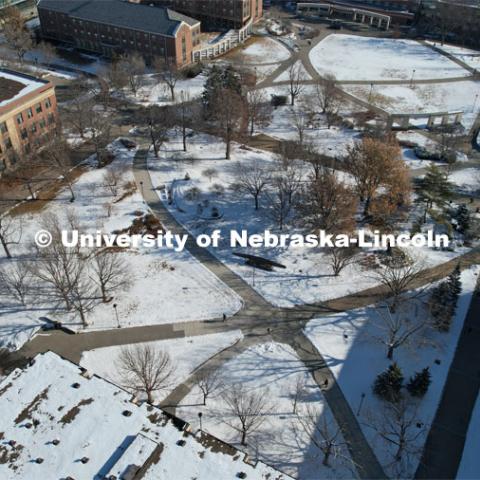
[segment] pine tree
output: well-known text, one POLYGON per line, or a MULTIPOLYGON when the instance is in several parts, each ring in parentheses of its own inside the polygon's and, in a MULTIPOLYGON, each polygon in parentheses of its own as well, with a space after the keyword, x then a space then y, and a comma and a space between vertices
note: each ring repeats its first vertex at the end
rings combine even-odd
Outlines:
POLYGON ((457 229, 461 234, 466 234, 470 228, 471 222, 470 211, 469 213, 468 207, 464 204, 460 204, 454 215, 457 222, 457 229))
POLYGON ((240 95, 242 91, 241 81, 236 71, 230 66, 222 68, 215 65, 210 69, 205 85, 202 97, 203 98, 203 102, 207 115, 211 115, 211 107, 215 104, 215 100, 220 96, 222 91, 226 89, 230 90, 240 95))
POLYGON ((461 280, 461 276, 460 265, 458 264, 449 276, 447 282, 448 282, 452 298, 452 299, 456 305, 457 300, 462 289, 461 280))
POLYGON ((453 192, 452 186, 448 179, 447 175, 442 172, 436 165, 432 164, 427 168, 425 176, 419 181, 417 191, 417 202, 425 204, 425 208, 423 216, 423 223, 426 223, 426 217, 428 212, 434 205, 443 209, 449 200, 452 198, 453 192))
POLYGON ((387 401, 394 403, 398 402, 401 397, 401 391, 403 384, 404 378, 400 368, 396 363, 391 364, 387 370, 379 374, 376 379, 373 388, 374 393, 381 398, 387 401))
POLYGON ((417 397, 423 397, 427 392, 431 382, 431 375, 428 366, 419 372, 415 372, 415 373, 409 380, 407 385, 407 389, 412 396, 417 397))

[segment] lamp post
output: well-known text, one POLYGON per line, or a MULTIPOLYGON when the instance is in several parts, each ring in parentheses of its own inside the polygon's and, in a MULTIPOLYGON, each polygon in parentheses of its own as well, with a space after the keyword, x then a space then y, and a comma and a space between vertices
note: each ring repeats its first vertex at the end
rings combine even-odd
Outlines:
POLYGON ((477 102, 479 97, 479 94, 476 94, 473 105, 472 112, 474 113, 476 109, 477 102))
POLYGON ((143 181, 140 181, 140 187, 142 198, 143 202, 144 200, 144 196, 143 181))
POLYGON ((365 393, 362 393, 361 396, 361 398, 357 412, 357 416, 359 416, 361 411, 362 406, 365 398, 365 393))
POLYGON ((413 83, 415 72, 417 70, 413 69, 411 78, 410 83, 410 88, 414 87, 413 86, 413 83))
POLYGON ((113 306, 115 313, 117 324, 117 328, 121 328, 120 324, 119 319, 117 308, 117 304, 115 303, 114 302, 113 306))
POLYGON ((372 82, 370 85, 370 90, 368 100, 369 104, 371 101, 372 94, 373 92, 374 85, 372 82))
POLYGON ((200 431, 202 431, 202 416, 203 416, 202 412, 199 412, 198 414, 200 427, 200 431))

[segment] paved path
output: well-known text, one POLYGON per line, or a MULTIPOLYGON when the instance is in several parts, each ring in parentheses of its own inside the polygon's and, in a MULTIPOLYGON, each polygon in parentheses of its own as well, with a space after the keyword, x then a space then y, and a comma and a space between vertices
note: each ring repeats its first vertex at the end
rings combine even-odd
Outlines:
POLYGON ((480 385, 480 281, 479 278, 474 298, 471 303, 443 391, 442 397, 427 438, 419 467, 416 473, 416 478, 423 479, 451 479, 455 478, 461 459, 467 432, 472 412, 479 393, 480 385))

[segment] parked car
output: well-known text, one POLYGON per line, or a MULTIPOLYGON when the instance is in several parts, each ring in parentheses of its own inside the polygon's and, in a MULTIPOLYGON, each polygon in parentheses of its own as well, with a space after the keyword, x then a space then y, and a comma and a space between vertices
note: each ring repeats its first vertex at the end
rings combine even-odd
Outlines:
POLYGON ((119 141, 121 144, 123 146, 128 149, 133 149, 137 147, 137 145, 134 141, 127 138, 120 138, 119 141))

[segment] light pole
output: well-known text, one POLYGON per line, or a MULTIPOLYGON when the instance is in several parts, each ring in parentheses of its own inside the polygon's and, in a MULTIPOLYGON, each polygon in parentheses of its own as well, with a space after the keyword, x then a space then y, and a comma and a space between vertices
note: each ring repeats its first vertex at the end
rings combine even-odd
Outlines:
POLYGON ((198 414, 200 427, 200 431, 202 431, 202 416, 203 416, 202 412, 199 412, 198 414))
POLYGON ((121 328, 120 324, 119 319, 117 308, 117 304, 115 303, 114 302, 113 306, 115 313, 117 324, 117 328, 121 328))
POLYGON ((374 85, 372 82, 370 85, 370 90, 368 100, 369 104, 371 101, 372 94, 373 92, 374 85))
POLYGON ((410 88, 414 87, 413 86, 413 83, 415 72, 417 70, 413 69, 412 72, 412 74, 410 82, 410 88))
POLYGON ((142 198, 143 202, 144 200, 144 192, 143 185, 143 181, 140 181, 140 186, 142 198))
POLYGON ((362 406, 365 398, 365 393, 362 393, 361 396, 361 398, 357 412, 357 416, 359 416, 361 411, 362 406))
POLYGON ((472 112, 474 113, 476 109, 476 105, 479 97, 479 94, 476 94, 473 105, 472 112))
POLYGON ((255 267, 253 264, 252 277, 252 285, 255 286, 255 267))

